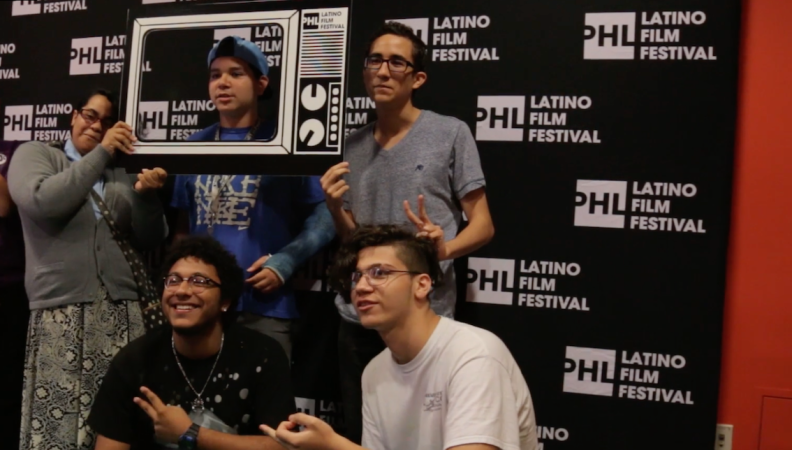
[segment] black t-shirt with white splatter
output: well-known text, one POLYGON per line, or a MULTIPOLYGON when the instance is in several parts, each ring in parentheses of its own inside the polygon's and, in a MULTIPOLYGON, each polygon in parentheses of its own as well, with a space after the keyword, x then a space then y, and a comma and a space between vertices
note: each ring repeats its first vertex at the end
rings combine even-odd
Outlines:
MULTIPOLYGON (((230 427, 235 428, 240 435, 260 435, 259 424, 275 427, 296 410, 291 387, 288 362, 282 347, 272 338, 238 325, 232 325, 226 329, 223 349, 214 372, 203 394, 204 405, 230 427)), ((114 440, 131 444, 131 450, 160 448, 155 444, 152 421, 133 401, 133 397, 140 396, 139 387, 145 386, 152 390, 165 404, 178 405, 189 412, 196 397, 188 385, 175 360, 171 346, 171 328, 166 326, 150 332, 127 345, 114 358, 98 392, 87 422, 97 433, 114 440)), ((191 360, 179 354, 180 362, 195 389, 201 392, 217 355, 201 360, 191 360)))

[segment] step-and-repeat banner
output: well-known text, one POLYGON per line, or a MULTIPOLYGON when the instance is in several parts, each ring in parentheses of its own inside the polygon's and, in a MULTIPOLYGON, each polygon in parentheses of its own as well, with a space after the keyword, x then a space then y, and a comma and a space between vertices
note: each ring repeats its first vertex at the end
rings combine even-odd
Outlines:
MULTIPOLYGON (((493 242, 457 264, 459 286, 458 319, 491 330, 502 338, 516 358, 531 389, 537 413, 540 440, 545 450, 609 449, 703 449, 712 447, 718 397, 723 301, 736 109, 739 0, 587 0, 543 1, 405 0, 397 2, 355 0, 352 6, 351 57, 344 124, 346 134, 377 118, 362 84, 362 62, 368 37, 386 20, 397 20, 412 26, 429 47, 428 82, 415 97, 417 106, 464 119, 475 135, 486 177, 488 197, 497 232, 493 242)), ((74 100, 98 85, 119 90, 126 46, 126 9, 145 3, 174 3, 168 0, 4 1, 0 7, 0 97, 4 140, 47 140, 67 138, 74 100)), ((303 321, 295 339, 294 376, 298 407, 343 429, 343 406, 339 400, 335 337, 338 321, 324 274, 330 255, 325 251, 296 275, 303 321)), ((171 104, 176 113, 168 126, 174 140, 184 138, 214 109, 206 96, 171 104)), ((153 68, 178 72, 181 78, 206 78, 207 72, 185 73, 175 53, 172 67, 153 68)), ((255 37, 265 45, 276 46, 275 38, 255 37)))

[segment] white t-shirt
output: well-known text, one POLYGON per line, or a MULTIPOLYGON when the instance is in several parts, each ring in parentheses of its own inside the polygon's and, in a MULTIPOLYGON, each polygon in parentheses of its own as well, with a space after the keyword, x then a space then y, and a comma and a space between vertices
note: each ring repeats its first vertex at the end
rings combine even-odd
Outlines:
POLYGON ((362 378, 363 404, 363 447, 373 450, 444 450, 454 446, 478 443, 491 445, 503 450, 534 450, 538 447, 535 416, 528 387, 512 355, 500 339, 489 331, 443 317, 425 346, 413 360, 403 366, 395 362, 389 349, 383 351, 367 365, 362 378))

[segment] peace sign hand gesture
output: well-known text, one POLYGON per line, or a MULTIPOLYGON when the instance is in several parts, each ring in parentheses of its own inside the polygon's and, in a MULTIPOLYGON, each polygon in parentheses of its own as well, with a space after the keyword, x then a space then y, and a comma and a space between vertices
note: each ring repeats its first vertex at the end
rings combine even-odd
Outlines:
POLYGON ((148 401, 138 397, 134 397, 134 402, 152 419, 156 436, 161 442, 177 443, 180 436, 186 432, 192 424, 192 422, 185 410, 178 406, 166 406, 152 391, 145 387, 141 387, 139 392, 143 393, 148 401))
POLYGON ((445 260, 448 254, 443 230, 440 226, 433 223, 426 212, 423 195, 418 195, 418 216, 415 215, 411 209, 409 201, 405 200, 403 206, 408 219, 416 226, 418 231, 416 235, 419 237, 426 237, 430 239, 434 242, 437 249, 439 260, 445 260))

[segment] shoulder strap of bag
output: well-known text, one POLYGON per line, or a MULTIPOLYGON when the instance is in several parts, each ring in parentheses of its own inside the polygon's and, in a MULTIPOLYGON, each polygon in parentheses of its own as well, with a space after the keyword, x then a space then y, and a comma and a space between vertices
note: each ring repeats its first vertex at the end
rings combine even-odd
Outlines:
POLYGON ((48 146, 62 150, 64 150, 65 146, 65 141, 50 141, 45 144, 48 145, 48 146))
POLYGON ((150 309, 158 307, 159 303, 159 299, 155 289, 148 276, 146 267, 132 246, 119 230, 107 206, 99 195, 92 188, 90 192, 100 211, 111 231, 113 237, 121 249, 132 271, 134 279, 137 285, 140 300, 148 305, 143 309, 144 313, 150 309))

